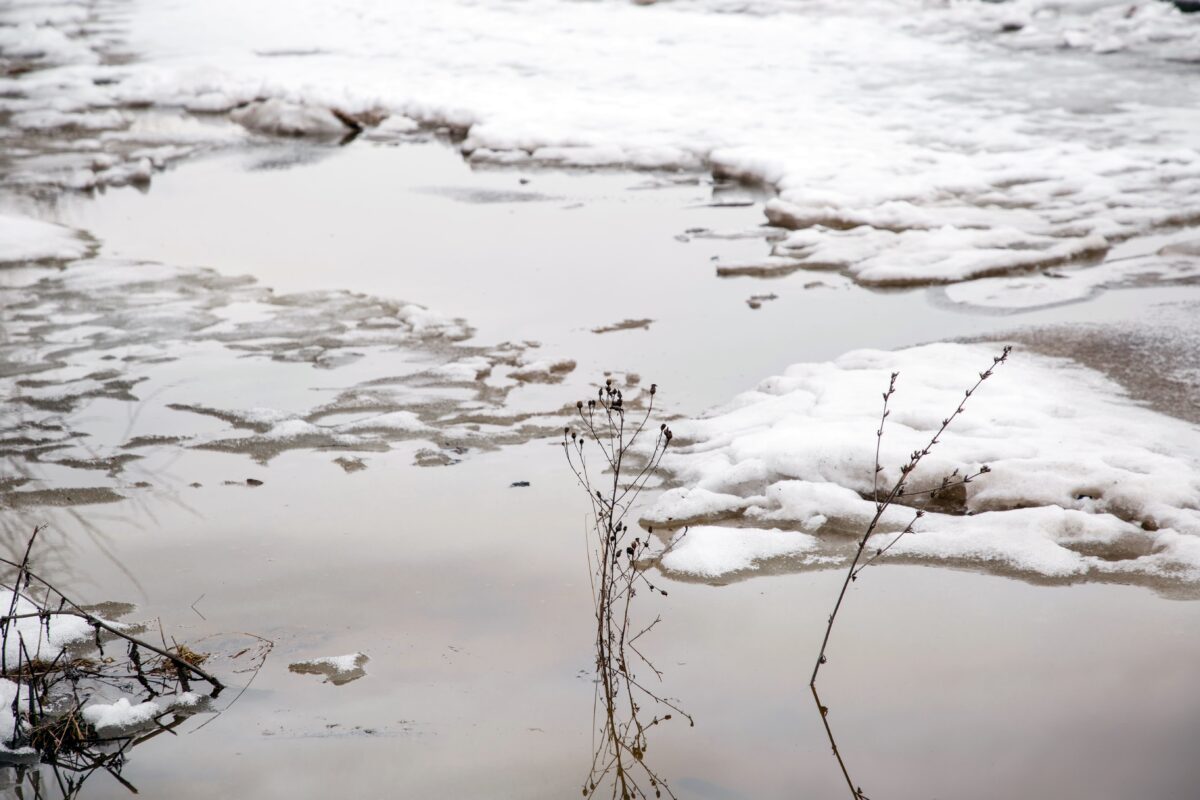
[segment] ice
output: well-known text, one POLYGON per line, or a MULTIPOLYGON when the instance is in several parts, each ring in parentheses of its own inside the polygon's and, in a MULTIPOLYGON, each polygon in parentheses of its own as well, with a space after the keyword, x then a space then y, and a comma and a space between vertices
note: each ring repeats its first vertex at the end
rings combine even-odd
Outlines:
MULTIPOLYGON (((125 449, 146 443, 244 454, 264 463, 284 451, 319 448, 378 453, 399 442, 425 438, 458 456, 548 434, 559 426, 556 405, 541 415, 505 410, 505 398, 523 384, 504 375, 488 381, 495 369, 525 368, 528 381, 560 381, 571 362, 529 360, 526 344, 504 344, 486 349, 460 343, 473 333, 465 323, 414 304, 340 291, 278 294, 244 277, 223 276, 210 270, 122 260, 87 258, 70 262, 67 270, 20 273, 26 281, 4 290, 6 340, 0 343, 0 405, 5 419, 0 438, 6 457, 23 457, 30 465, 54 464, 117 476, 130 460, 125 449), (119 435, 94 437, 96 419, 111 419, 113 413, 73 415, 96 401, 138 404, 137 418, 171 420, 166 431, 160 421, 119 435), (248 364, 256 360, 289 389, 254 393, 244 407, 195 401, 194 397, 221 398, 232 387, 261 382, 261 370, 248 364), (290 398, 315 398, 299 407, 293 402, 272 405, 282 391, 290 398), (229 427, 189 419, 180 411, 221 421, 229 427)), ((125 483, 114 480, 110 486, 0 491, 0 505, 16 507, 122 501, 125 483)))
POLYGON ((433 373, 448 380, 459 382, 473 382, 490 374, 493 364, 489 359, 479 356, 459 360, 434 368, 433 373))
POLYGON ((965 228, 945 227, 932 230, 906 229, 899 232, 873 227, 869 223, 860 222, 848 231, 825 231, 810 227, 787 238, 776 248, 795 259, 798 266, 840 269, 851 274, 862 284, 895 285, 958 281, 981 276, 1055 266, 1087 257, 1103 255, 1108 248, 1107 240, 1097 235, 1075 237, 1041 236, 1014 228, 965 228))
MULTIPOLYGON (((0 713, 0 752, 7 753, 13 752, 9 746, 13 739, 15 731, 16 719, 11 713, 0 713)), ((0 679, 0 707, 10 708, 19 691, 17 684, 7 679, 0 679)), ((22 748, 28 752, 34 752, 28 748, 22 748)))
POLYGON ((158 702, 148 701, 134 705, 126 698, 121 698, 111 704, 92 704, 82 710, 83 719, 96 728, 98 733, 117 731, 141 726, 152 720, 162 712, 162 708, 158 702))
POLYGON ((509 377, 525 383, 559 383, 569 374, 574 371, 576 364, 575 360, 565 359, 557 360, 538 360, 521 363, 518 367, 509 372, 509 377))
POLYGON ((20 128, 42 131, 53 130, 92 131, 118 129, 129 123, 126 116, 114 110, 90 112, 68 112, 52 110, 38 110, 19 113, 12 116, 10 123, 20 128))
POLYGON ((1165 277, 1175 280, 1194 280, 1200 276, 1200 253, 1190 251, 1185 244, 1161 248, 1155 253, 1118 258, 1102 264, 1086 268, 1061 268, 1033 274, 986 278, 950 285, 944 288, 945 296, 955 303, 1002 310, 1016 310, 1036 308, 1088 299, 1103 289, 1124 286, 1150 285, 1165 277))
POLYGON ((325 683, 340 685, 351 682, 366 675, 365 666, 369 659, 364 653, 357 652, 340 656, 322 657, 291 663, 288 668, 292 673, 305 674, 316 674, 325 676, 325 683))
POLYGON ((94 247, 93 243, 81 233, 59 225, 7 214, 0 214, 0 266, 31 261, 62 261, 80 258, 88 254, 94 247))
POLYGON ((1102 55, 1126 51, 1169 59, 1187 60, 1195 57, 1197 43, 1200 39, 1195 26, 1170 2, 1148 2, 1132 3, 1115 0, 1016 0, 1002 4, 956 3, 957 19, 974 30, 991 32, 1006 27, 1010 33, 1005 42, 1014 49, 1064 47, 1102 55))
POLYGON ((352 130, 336 117, 329 108, 315 107, 289 102, 275 98, 236 109, 231 114, 232 119, 249 129, 270 134, 289 136, 344 136, 352 130))
POLYGON ((396 411, 369 417, 337 426, 338 431, 354 433, 371 431, 422 432, 433 432, 432 428, 424 423, 417 414, 410 411, 396 411))
MULTIPOLYGON (((912 476, 907 503, 919 503, 929 512, 919 521, 917 534, 902 539, 892 553, 927 560, 954 560, 1050 577, 1119 575, 1200 583, 1200 428, 1138 404, 1120 386, 1102 374, 1070 360, 1019 351, 966 403, 966 408, 912 476), (992 470, 960 491, 926 504, 918 491, 937 486, 943 475, 972 473, 985 463, 992 470)), ((847 544, 872 516, 874 446, 883 392, 893 371, 901 373, 882 440, 880 485, 891 486, 911 451, 922 448, 990 362, 999 345, 943 343, 896 351, 853 351, 833 362, 796 364, 706 418, 672 424, 676 441, 662 464, 683 488, 666 493, 645 516, 646 524, 672 526, 726 520, 803 530, 847 544)), ((895 505, 883 519, 885 529, 900 530, 912 517, 912 511, 895 505)))

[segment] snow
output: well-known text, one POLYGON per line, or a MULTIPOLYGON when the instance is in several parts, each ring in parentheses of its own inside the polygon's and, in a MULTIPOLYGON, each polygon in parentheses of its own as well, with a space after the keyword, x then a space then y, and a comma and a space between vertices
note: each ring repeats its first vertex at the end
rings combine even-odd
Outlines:
MULTIPOLYGON (((1200 583, 1200 428, 1133 403, 1122 388, 1103 375, 1067 360, 1018 351, 967 403, 966 408, 910 479, 910 491, 936 486, 944 474, 973 472, 986 463, 992 471, 966 486, 964 514, 931 510, 892 552, 928 560, 962 560, 1052 577, 1122 573, 1200 583)), ((797 529, 846 542, 870 520, 875 433, 890 372, 900 373, 881 447, 881 485, 892 485, 912 450, 922 448, 990 362, 999 345, 945 343, 894 351, 855 350, 832 362, 796 364, 706 418, 672 423, 676 438, 662 465, 684 489, 666 493, 645 516, 646 524, 675 526, 724 520, 797 529)), ((885 529, 900 530, 912 517, 911 510, 895 505, 883 519, 885 529)), ((709 533, 691 547, 714 549, 713 564, 723 558, 709 533)))
POLYGON ((13 739, 16 731, 16 719, 9 710, 20 689, 16 683, 7 679, 0 678, 0 710, 0 727, 0 753, 7 755, 27 755, 34 752, 30 747, 14 748, 9 746, 13 739))
POLYGON ((289 671, 300 674, 316 674, 325 676, 325 683, 340 685, 354 681, 366 675, 364 667, 369 660, 368 656, 360 652, 356 652, 339 656, 322 657, 290 663, 289 671))
POLYGON ((81 710, 84 720, 96 728, 98 732, 118 730, 140 726, 152 720, 162 712, 162 708, 158 702, 148 701, 134 705, 126 698, 121 698, 111 704, 92 704, 81 710))
POLYGON ((339 656, 321 657, 299 662, 296 663, 318 666, 328 666, 333 668, 337 672, 347 672, 354 669, 360 665, 360 660, 365 661, 366 657, 361 653, 357 652, 339 656))
MULTIPOLYGON (((36 617, 27 617, 11 621, 8 635, 4 643, 4 662, 11 667, 24 660, 25 656, 21 648, 33 659, 53 660, 63 648, 93 639, 94 632, 89 623, 82 618, 70 615, 53 615, 46 623, 36 617)), ((19 593, 15 608, 15 615, 36 614, 39 607, 19 593)), ((0 587, 0 613, 7 614, 12 602, 12 590, 7 587, 0 587)))
POLYGON ((147 725, 165 713, 178 709, 194 708, 202 702, 203 698, 194 692, 187 692, 174 696, 160 697, 135 704, 124 696, 111 703, 90 703, 83 708, 81 714, 84 720, 95 728, 98 735, 105 736, 128 733, 147 725))
POLYGON ((58 260, 68 260, 83 257, 91 250, 91 244, 80 233, 59 225, 7 214, 0 214, 0 266, 27 261, 58 260))
POLYGON ((816 548, 816 537, 799 532, 774 529, 730 528, 695 526, 675 535, 668 549, 660 560, 660 564, 666 571, 711 578, 738 571, 757 569, 760 561, 772 558, 802 554, 816 548))
POLYGON ((105 130, 123 127, 128 121, 124 115, 114 110, 91 112, 71 112, 52 110, 37 110, 14 114, 10 121, 15 127, 42 131, 58 129, 91 131, 96 130, 105 130))
MULTIPOLYGON (((96 61, 95 55, 90 49, 74 40, 53 24, 39 24, 27 21, 13 26, 0 27, 0 56, 8 58, 24 58, 56 63, 92 63, 96 61)), ((46 21, 61 25, 65 20, 59 19, 46 21)))
MULTIPOLYGON (((1200 20, 1158 0, 1016 0, 1008 2, 714 0, 652 4, 414 0, 399 7, 381 0, 353 0, 341 5, 215 0, 202 4, 142 4, 127 20, 128 47, 139 58, 117 71, 100 63, 105 40, 65 34, 25 7, 0 14, 14 24, 0 38, 6 53, 46 53, 67 66, 8 81, 21 90, 0 100, 20 124, 96 126, 117 162, 98 169, 81 156, 27 164, 18 178, 81 188, 147 179, 146 171, 127 172, 138 135, 115 108, 140 106, 220 114, 260 134, 338 136, 349 130, 337 114, 381 123, 380 132, 443 126, 464 134, 461 151, 473 162, 711 170, 717 174, 765 182, 780 190, 767 218, 795 232, 775 250, 804 266, 837 268, 869 284, 949 282, 1100 260, 1117 244, 1200 216, 1199 89, 1179 71, 1200 49, 1200 20)), ((1014 285, 1012 301, 987 288, 991 304, 1025 306, 1056 292, 1085 297, 1101 283, 1083 269, 1070 272, 1051 293, 1014 285)), ((1158 280, 1178 280, 1200 269, 1195 256, 1156 263, 1158 280)), ((1113 264, 1104 281, 1126 282, 1125 267, 1150 270, 1113 264)), ((82 23, 71 13, 56 22, 69 32, 82 23)), ((228 134, 211 124, 213 144, 228 144, 228 134)), ((420 330, 423 309, 409 319, 420 330)))

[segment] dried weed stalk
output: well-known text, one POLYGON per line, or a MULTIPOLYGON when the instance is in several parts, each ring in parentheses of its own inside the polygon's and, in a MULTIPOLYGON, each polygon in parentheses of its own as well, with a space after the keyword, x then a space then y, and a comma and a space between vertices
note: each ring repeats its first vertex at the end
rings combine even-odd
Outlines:
POLYGON ((965 404, 998 367, 1007 361, 1012 347, 1005 346, 1000 355, 993 357, 992 365, 978 375, 978 379, 972 387, 966 390, 956 409, 947 417, 925 446, 912 452, 907 462, 900 467, 900 475, 891 488, 881 495, 880 478, 883 468, 879 462, 882 439, 886 420, 890 413, 889 404, 895 391, 899 372, 892 372, 887 390, 883 394, 883 406, 879 426, 876 433, 873 486, 875 513, 859 540, 827 624, 809 685, 833 752, 854 800, 869 800, 862 788, 854 783, 839 749, 828 720, 829 708, 823 704, 818 693, 817 680, 822 666, 827 663, 826 653, 836 619, 851 583, 857 580, 860 573, 883 556, 904 536, 913 532, 915 524, 926 512, 918 508, 908 524, 881 546, 876 546, 871 554, 863 558, 887 509, 904 498, 927 495, 932 499, 943 493, 966 484, 990 471, 988 465, 982 465, 977 472, 961 475, 957 471, 943 478, 939 485, 930 489, 915 491, 908 490, 908 482, 922 460, 939 442, 941 436, 958 416, 964 413, 965 404))
POLYGON ((638 641, 660 621, 659 617, 636 631, 631 620, 632 601, 640 588, 665 596, 668 592, 652 584, 643 570, 651 545, 639 532, 632 535, 624 518, 657 469, 673 437, 667 425, 660 424, 649 456, 634 448, 650 423, 657 387, 653 385, 642 395, 648 398, 643 411, 626 404, 622 391, 609 380, 598 390, 596 399, 576 403, 579 429, 565 428, 562 444, 570 467, 591 501, 593 522, 588 557, 594 557, 592 572, 596 622, 596 714, 601 716, 592 764, 581 794, 592 797, 611 781, 611 797, 623 800, 664 796, 675 798, 667 783, 645 763, 649 730, 679 714, 692 722, 692 718, 671 701, 655 693, 639 679, 627 654, 631 653, 661 681, 662 674, 638 648, 638 641), (652 718, 644 722, 639 714, 647 704, 654 707, 652 718))

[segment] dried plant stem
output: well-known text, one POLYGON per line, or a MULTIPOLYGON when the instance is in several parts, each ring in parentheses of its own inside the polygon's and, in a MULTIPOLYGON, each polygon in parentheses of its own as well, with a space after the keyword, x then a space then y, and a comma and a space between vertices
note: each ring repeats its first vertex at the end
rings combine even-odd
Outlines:
POLYGON ((608 380, 592 401, 576 403, 580 430, 564 429, 563 447, 570 467, 592 504, 593 550, 589 547, 596 623, 596 694, 593 714, 598 723, 591 766, 582 794, 594 795, 610 779, 612 798, 675 797, 668 785, 645 761, 649 730, 673 717, 669 712, 643 723, 639 713, 646 704, 654 704, 691 719, 684 711, 637 679, 626 652, 630 652, 660 679, 662 674, 634 644, 660 622, 658 618, 635 633, 631 625, 633 601, 640 587, 665 596, 667 592, 651 584, 640 563, 649 552, 650 542, 630 533, 624 518, 659 466, 673 434, 662 424, 650 453, 639 468, 629 466, 637 453, 633 447, 648 427, 657 387, 651 385, 645 410, 634 420, 621 392, 608 380), (587 453, 600 451, 602 478, 593 479, 587 453), (623 485, 627 472, 634 472, 632 479, 623 485))
POLYGON ((966 402, 994 372, 995 368, 1007 361, 1011 347, 1005 346, 999 356, 994 357, 992 365, 982 372, 972 387, 967 389, 952 414, 943 420, 941 425, 924 447, 911 453, 909 459, 900 469, 900 476, 881 500, 879 493, 879 477, 883 469, 880 463, 881 444, 886 420, 890 413, 889 404, 895 391, 899 372, 892 372, 887 390, 882 394, 883 406, 876 435, 873 483, 873 498, 875 513, 859 539, 827 623, 811 676, 809 686, 835 757, 852 796, 856 800, 869 800, 861 788, 855 785, 839 749, 828 720, 829 708, 822 703, 817 688, 817 680, 822 666, 827 663, 826 653, 835 623, 851 583, 856 581, 860 572, 885 554, 904 536, 913 532, 915 523, 926 513, 919 509, 915 511, 913 519, 886 546, 876 549, 875 553, 864 560, 863 555, 871 538, 875 533, 886 511, 901 497, 928 493, 932 495, 945 490, 969 483, 975 478, 990 471, 985 464, 979 471, 956 478, 956 474, 943 479, 939 487, 905 495, 908 481, 922 460, 940 442, 940 438, 957 417, 964 413, 966 402))
POLYGON ((100 618, 87 612, 48 581, 32 572, 28 566, 29 550, 20 564, 0 557, 0 563, 18 567, 18 579, 15 583, 10 614, 0 620, 0 624, 5 630, 9 621, 27 616, 15 614, 16 598, 21 584, 35 581, 48 589, 61 599, 60 608, 52 611, 44 610, 34 615, 43 618, 57 616, 72 616, 84 619, 97 631, 102 630, 125 641, 134 647, 143 648, 171 662, 184 680, 189 673, 210 684, 213 688, 212 697, 216 696, 224 687, 220 680, 201 668, 166 650, 123 631, 100 618))

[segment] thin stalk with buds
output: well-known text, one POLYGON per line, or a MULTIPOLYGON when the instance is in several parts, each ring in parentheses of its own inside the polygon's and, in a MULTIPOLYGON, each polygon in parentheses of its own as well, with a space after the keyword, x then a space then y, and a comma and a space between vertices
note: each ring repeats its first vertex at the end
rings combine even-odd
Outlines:
POLYGON ((861 788, 854 783, 837 744, 828 720, 829 710, 821 701, 817 687, 820 670, 828 661, 826 653, 835 623, 851 583, 856 581, 861 571, 881 558, 904 536, 913 533, 915 524, 926 512, 920 508, 916 510, 911 521, 884 546, 876 548, 873 554, 864 559, 869 541, 874 536, 886 511, 901 498, 924 494, 934 497, 950 489, 965 485, 990 471, 987 465, 981 466, 979 471, 959 476, 957 472, 943 479, 938 487, 917 492, 908 492, 908 483, 920 463, 940 441, 941 437, 955 420, 964 413, 966 403, 999 366, 1007 362, 1012 347, 1005 346, 1000 355, 994 357, 991 366, 979 373, 978 379, 964 394, 954 411, 942 421, 941 425, 925 445, 911 453, 907 462, 901 465, 899 477, 886 493, 880 494, 880 476, 883 470, 880 460, 883 433, 899 373, 892 372, 887 390, 882 393, 883 405, 876 436, 872 499, 875 507, 875 512, 858 541, 827 623, 811 676, 809 685, 826 733, 840 769, 854 800, 869 800, 861 788))

